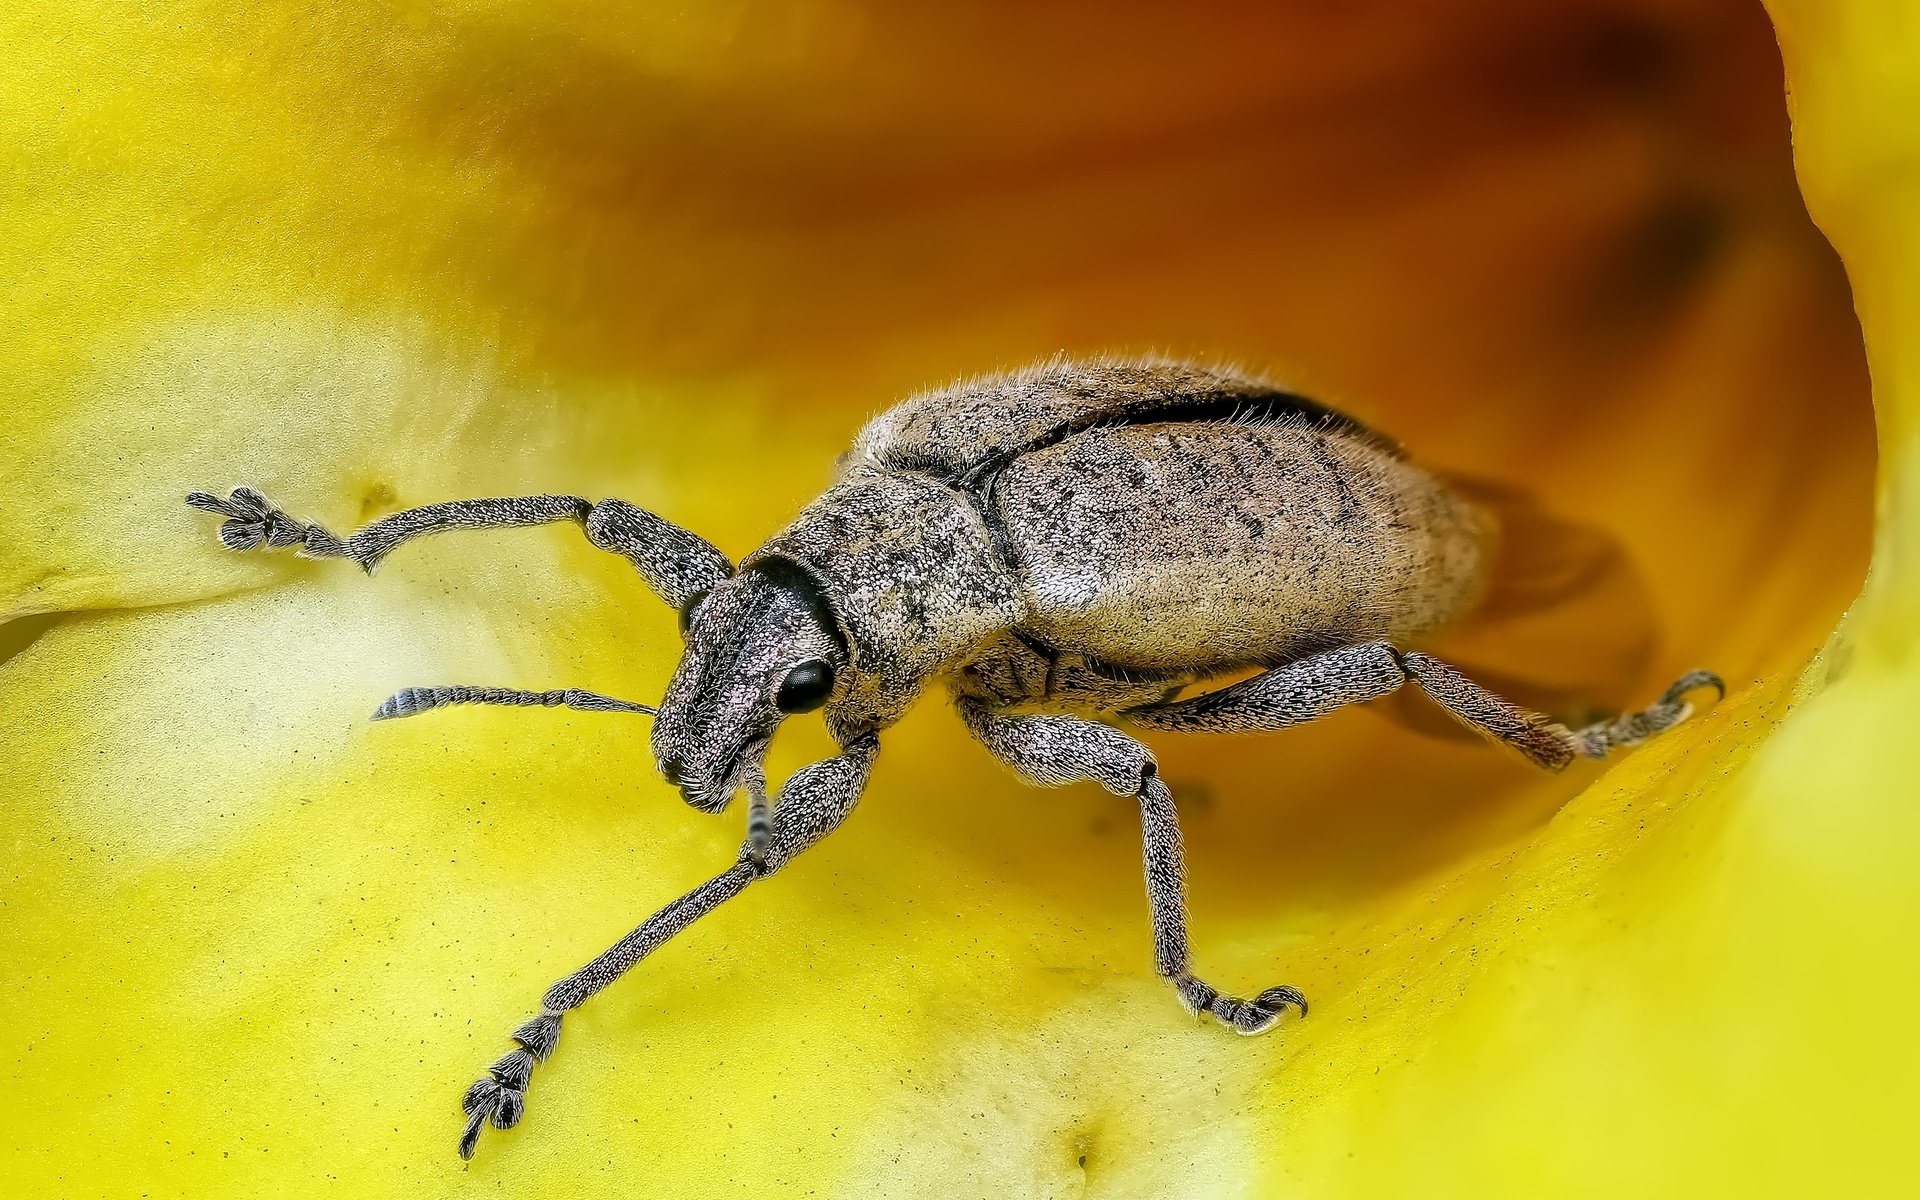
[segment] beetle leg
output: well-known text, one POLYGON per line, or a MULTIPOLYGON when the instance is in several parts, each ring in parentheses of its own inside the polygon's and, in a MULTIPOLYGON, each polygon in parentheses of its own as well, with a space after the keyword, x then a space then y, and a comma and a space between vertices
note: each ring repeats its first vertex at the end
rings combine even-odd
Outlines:
POLYGON ((1158 775, 1151 753, 1139 741, 1105 724, 1069 715, 1009 715, 964 698, 956 702, 963 719, 978 741, 1028 780, 1044 785, 1059 785, 1084 779, 1095 781, 1115 794, 1135 796, 1141 808, 1144 869, 1151 916, 1156 971, 1172 983, 1189 1011, 1210 1014, 1239 1033, 1256 1034, 1271 1029, 1289 1004, 1305 1015, 1307 1003, 1297 988, 1273 987, 1248 1000, 1223 994, 1192 974, 1186 914, 1184 848, 1171 791, 1158 775))
POLYGON ((1181 732, 1259 732, 1285 729, 1322 717, 1344 706, 1385 697, 1400 687, 1408 677, 1398 653, 1385 642, 1372 642, 1319 652, 1216 690, 1181 699, 1124 710, 1119 715, 1127 721, 1149 728, 1181 732))
POLYGON ((1624 714, 1610 721, 1599 722, 1574 731, 1574 736, 1581 742, 1581 753, 1590 758, 1601 758, 1612 748, 1634 746, 1688 719, 1694 711, 1693 704, 1685 699, 1688 694, 1709 687, 1716 691, 1715 702, 1726 697, 1726 684, 1717 674, 1704 670, 1694 670, 1684 675, 1669 687, 1654 704, 1645 709, 1624 714))
POLYGON ((1402 653, 1382 641, 1319 652, 1212 692, 1121 712, 1123 719, 1146 727, 1179 732, 1257 732, 1283 729, 1321 717, 1345 705, 1383 698, 1410 679, 1454 718, 1549 770, 1562 770, 1577 757, 1602 758, 1613 748, 1635 745, 1685 720, 1694 711, 1685 698, 1690 692, 1710 687, 1724 695, 1724 684, 1712 672, 1696 671, 1682 677, 1650 708, 1575 730, 1485 689, 1447 663, 1422 653, 1402 653))
POLYGON ((1601 759, 1613 748, 1633 746, 1686 720, 1694 708, 1685 698, 1688 693, 1710 687, 1724 698, 1726 687, 1717 674, 1694 670, 1675 682, 1653 706, 1575 731, 1482 688, 1453 666, 1425 654, 1407 653, 1401 660, 1408 674, 1431 697, 1457 719, 1498 742, 1508 745, 1536 764, 1558 772, 1578 757, 1601 759))
POLYGON ((670 938, 745 889, 752 881, 775 871, 835 829, 853 809, 864 787, 878 744, 870 739, 849 747, 841 756, 815 763, 795 773, 782 789, 764 850, 744 843, 735 864, 653 914, 600 956, 552 986, 542 998, 542 1012, 523 1023, 510 1035, 520 1046, 494 1063, 466 1093, 461 1104, 467 1120, 458 1148, 462 1158, 471 1158, 484 1125, 507 1130, 521 1119, 533 1068, 554 1051, 563 1016, 611 984, 670 938))
POLYGON ((225 518, 217 536, 231 550, 298 547, 307 558, 350 558, 370 574, 389 552, 411 539, 452 530, 520 527, 566 521, 580 523, 595 546, 627 557, 651 589, 676 610, 732 573, 732 564, 705 540, 635 505, 614 498, 594 504, 580 497, 557 495, 451 501, 404 510, 381 518, 343 538, 316 523, 294 519, 251 487, 238 487, 225 498, 197 491, 186 496, 188 506, 225 518))

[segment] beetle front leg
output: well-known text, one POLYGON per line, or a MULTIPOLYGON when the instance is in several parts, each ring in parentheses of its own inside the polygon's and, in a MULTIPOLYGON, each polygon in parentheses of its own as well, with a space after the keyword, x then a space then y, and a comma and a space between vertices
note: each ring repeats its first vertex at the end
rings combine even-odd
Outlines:
POLYGON ((510 528, 569 521, 581 524, 594 545, 627 558, 654 592, 675 609, 732 574, 732 563, 706 540, 624 500, 610 499, 595 503, 577 496, 547 495, 460 500, 427 505, 389 514, 342 538, 319 524, 293 518, 252 487, 237 487, 226 498, 203 492, 190 492, 185 501, 191 508, 226 518, 217 533, 223 545, 234 551, 298 547, 307 558, 348 558, 370 574, 392 550, 416 538, 454 530, 510 528))
POLYGON ((598 957, 552 986, 543 997, 541 1013, 525 1021, 510 1035, 520 1046, 491 1065, 488 1074, 470 1087, 461 1104, 467 1120, 458 1148, 462 1158, 471 1158, 484 1125, 510 1129, 521 1119, 533 1069, 553 1052, 563 1016, 611 984, 673 936, 745 889, 751 882, 776 871, 839 826, 860 799, 878 745, 870 738, 848 747, 842 755, 803 768, 788 780, 773 811, 771 829, 763 849, 748 841, 731 867, 659 910, 598 957))
POLYGON ((1297 989, 1287 986, 1270 988, 1247 1000, 1224 994, 1192 974, 1187 923, 1183 842, 1171 791, 1159 776, 1152 755, 1140 742, 1109 726, 1074 716, 1010 714, 993 710, 964 697, 956 702, 968 729, 987 749, 1030 781, 1050 787, 1090 779, 1116 794, 1136 797, 1141 811, 1144 867, 1157 972, 1172 983, 1189 1012, 1208 1013, 1243 1035, 1270 1030, 1289 1004, 1305 1015, 1307 1002, 1297 989))

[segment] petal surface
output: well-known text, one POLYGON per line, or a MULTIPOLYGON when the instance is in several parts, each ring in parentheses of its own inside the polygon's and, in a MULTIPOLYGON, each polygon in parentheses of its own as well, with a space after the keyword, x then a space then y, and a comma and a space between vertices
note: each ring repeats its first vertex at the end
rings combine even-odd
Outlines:
MULTIPOLYGON (((1915 828, 1895 725, 1914 705, 1916 430, 1912 98, 1920 55, 1895 3, 1777 4, 1809 220, 1795 185, 1774 35, 1751 3, 1596 4, 1572 14, 1493 0, 1307 13, 1254 5, 1060 7, 471 3, 420 9, 369 3, 186 6, 170 20, 113 3, 4 14, 8 236, 0 246, 0 616, 0 801, 5 813, 1 1071, 18 1110, 0 1170, 28 1195, 468 1194, 1325 1196, 1863 1191, 1900 1179, 1915 828), (342 564, 224 554, 183 494, 245 483, 334 530, 432 499, 551 491, 632 498, 742 554, 815 492, 862 419, 908 389, 1066 348, 1219 353, 1278 370, 1451 467, 1516 483, 1623 538, 1650 583, 1663 630, 1646 685, 1710 664, 1736 685, 1727 703, 1622 761, 1543 782, 1482 747, 1427 741, 1359 712, 1280 738, 1156 743, 1187 820, 1198 962, 1228 987, 1301 986, 1314 1015, 1256 1040, 1189 1023, 1151 972, 1133 814, 1104 794, 1033 792, 1001 774, 934 703, 893 731, 865 806, 834 839, 699 926, 572 1018, 520 1124, 464 1168, 452 1152, 461 1093, 547 986, 734 855, 739 823, 690 813, 654 774, 640 717, 467 709, 369 726, 373 706, 399 686, 467 682, 656 698, 679 650, 673 624, 626 569, 566 528, 435 539, 400 552, 370 581, 342 564)), ((818 726, 799 722, 775 748, 776 775, 826 751, 818 726)))

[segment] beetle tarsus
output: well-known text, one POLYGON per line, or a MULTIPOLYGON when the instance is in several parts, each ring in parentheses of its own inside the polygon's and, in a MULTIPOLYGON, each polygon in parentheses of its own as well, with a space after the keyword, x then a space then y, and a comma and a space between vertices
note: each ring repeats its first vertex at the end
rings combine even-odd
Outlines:
POLYGON ((1726 696, 1726 684, 1717 674, 1703 669, 1687 673, 1673 683, 1655 703, 1643 709, 1622 714, 1612 719, 1592 724, 1571 733, 1581 755, 1595 759, 1604 758, 1612 749, 1636 746, 1686 721, 1696 712, 1693 703, 1685 699, 1688 694, 1710 688, 1716 692, 1715 703, 1726 696))
POLYGON ((548 1058, 557 1043, 561 1020, 561 1014, 547 1011, 522 1023, 510 1035, 521 1047, 508 1053, 489 1067, 487 1075, 474 1083, 463 1096, 461 1108, 468 1118, 457 1148, 463 1159, 472 1159, 482 1128, 488 1124, 501 1131, 515 1127, 524 1114, 527 1093, 534 1067, 548 1058))
POLYGON ((1184 1005, 1197 1016, 1205 1013, 1242 1035, 1259 1035, 1274 1028, 1288 1007, 1296 1008, 1303 1019, 1308 1013, 1308 1003, 1300 990, 1289 985, 1270 988, 1247 1000, 1222 994, 1203 981, 1189 974, 1181 974, 1172 979, 1184 1005))
POLYGON ((1220 997, 1212 1010, 1215 1017, 1239 1033, 1245 1035, 1257 1035, 1270 1031, 1289 1007, 1296 1008, 1303 1019, 1307 1014, 1308 1006, 1303 994, 1289 985, 1266 989, 1252 999, 1243 1001, 1228 997, 1220 997))
POLYGON ((1718 674, 1707 670, 1693 670, 1676 680, 1661 697, 1661 703, 1676 703, 1691 692, 1711 687, 1716 693, 1714 703, 1724 700, 1727 694, 1726 684, 1718 674))
POLYGON ((279 549, 308 545, 309 541, 337 544, 337 540, 318 526, 294 520, 253 487, 235 487, 225 499, 202 491, 190 492, 184 499, 189 507, 225 518, 218 531, 219 541, 229 550, 240 552, 261 548, 279 549))

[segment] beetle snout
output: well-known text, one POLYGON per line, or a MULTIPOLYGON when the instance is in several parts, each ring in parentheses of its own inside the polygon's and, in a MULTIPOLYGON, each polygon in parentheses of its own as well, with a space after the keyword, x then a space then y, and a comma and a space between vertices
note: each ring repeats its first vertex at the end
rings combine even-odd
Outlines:
POLYGON ((678 790, 683 800, 697 810, 711 814, 724 811, 737 793, 758 775, 771 733, 749 737, 741 746, 716 748, 704 745, 656 748, 656 765, 663 779, 678 790))
POLYGON ((703 810, 710 808, 710 800, 699 781, 690 777, 686 761, 676 755, 660 760, 659 769, 664 781, 677 788, 685 802, 692 806, 703 810))

